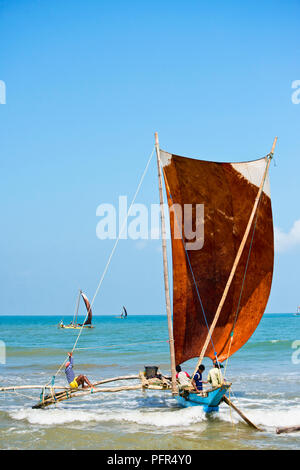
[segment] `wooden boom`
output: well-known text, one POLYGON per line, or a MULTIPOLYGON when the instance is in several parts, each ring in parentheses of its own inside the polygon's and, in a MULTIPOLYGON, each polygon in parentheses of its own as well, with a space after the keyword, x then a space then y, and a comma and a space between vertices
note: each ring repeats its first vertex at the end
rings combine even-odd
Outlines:
POLYGON ((80 396, 84 396, 102 392, 110 392, 108 393, 119 392, 129 390, 133 390, 142 389, 142 385, 140 384, 138 385, 128 386, 108 388, 104 388, 100 389, 101 388, 80 389, 68 390, 63 392, 59 392, 54 395, 49 395, 31 408, 35 409, 44 408, 48 406, 71 398, 75 395, 79 394, 80 396))
MULTIPOLYGON (((4 392, 18 390, 43 389, 47 389, 68 390, 73 390, 68 387, 64 386, 40 385, 24 385, 22 386, 16 386, 0 387, 0 392, 4 392)), ((100 385, 106 383, 122 380, 139 379, 139 375, 132 375, 128 376, 123 376, 106 379, 100 380, 102 381, 95 382, 94 386, 100 385)))

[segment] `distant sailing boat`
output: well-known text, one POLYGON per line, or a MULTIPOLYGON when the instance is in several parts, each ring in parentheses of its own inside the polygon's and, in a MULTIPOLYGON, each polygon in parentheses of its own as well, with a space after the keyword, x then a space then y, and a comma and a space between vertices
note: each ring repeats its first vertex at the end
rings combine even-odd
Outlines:
POLYGON ((73 319, 71 323, 67 325, 64 325, 63 321, 60 322, 58 326, 61 328, 70 329, 93 328, 95 327, 92 324, 92 312, 90 304, 88 299, 86 295, 80 290, 79 291, 77 303, 76 310, 74 314, 73 319), (78 318, 78 313, 80 301, 81 297, 84 301, 84 302, 88 315, 87 319, 86 320, 83 324, 81 324, 77 322, 78 318))
POLYGON ((127 315, 127 311, 125 307, 126 306, 123 306, 121 315, 119 316, 114 317, 117 318, 126 319, 128 314, 127 315))
POLYGON ((298 306, 297 308, 297 312, 293 315, 296 316, 300 316, 300 306, 298 306))

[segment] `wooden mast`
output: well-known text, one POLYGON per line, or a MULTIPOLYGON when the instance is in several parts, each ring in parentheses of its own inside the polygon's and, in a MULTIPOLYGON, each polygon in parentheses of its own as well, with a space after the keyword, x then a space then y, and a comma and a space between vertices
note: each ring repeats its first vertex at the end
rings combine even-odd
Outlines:
POLYGON ((258 191, 252 211, 241 243, 234 262, 227 282, 220 301, 213 321, 211 325, 196 366, 196 367, 192 376, 193 378, 201 364, 207 348, 210 341, 217 322, 228 293, 232 281, 236 271, 236 269, 240 259, 248 237, 251 227, 258 205, 261 196, 268 171, 273 155, 275 147, 277 141, 277 137, 275 137, 272 147, 271 151, 266 157, 267 162, 264 174, 258 191))
POLYGON ((74 326, 77 326, 77 320, 79 307, 80 299, 81 291, 79 288, 79 291, 77 303, 76 311, 74 315, 73 322, 74 326))
POLYGON ((164 277, 165 295, 166 307, 168 322, 169 344, 170 352, 170 356, 172 379, 172 395, 178 394, 176 375, 175 352, 174 345, 173 328, 171 311, 170 294, 169 287, 168 266, 167 255, 166 234, 165 221, 164 206, 163 195, 162 176, 160 162, 160 155, 158 135, 159 134, 155 133, 155 146, 157 158, 158 176, 159 185, 160 205, 161 226, 162 232, 162 245, 163 255, 164 277))

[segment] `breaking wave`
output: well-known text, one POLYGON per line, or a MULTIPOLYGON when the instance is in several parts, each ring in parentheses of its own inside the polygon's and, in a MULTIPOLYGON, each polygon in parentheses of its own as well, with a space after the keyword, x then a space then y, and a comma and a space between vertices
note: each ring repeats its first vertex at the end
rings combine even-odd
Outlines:
MULTIPOLYGON (((22 420, 32 424, 44 426, 52 426, 63 425, 73 423, 87 423, 91 422, 102 423, 112 422, 134 424, 159 428, 179 428, 184 429, 196 424, 206 422, 212 419, 217 419, 225 422, 238 424, 242 422, 241 418, 233 411, 230 413, 229 408, 221 405, 219 414, 206 415, 201 407, 193 407, 180 409, 167 407, 163 410, 124 409, 120 411, 113 409, 107 409, 106 407, 94 409, 84 409, 77 407, 67 409, 61 408, 42 410, 35 410, 27 408, 13 410, 8 413, 11 419, 16 420, 22 420)), ((300 420, 300 404, 291 408, 279 408, 278 405, 274 407, 266 407, 253 409, 251 403, 243 404, 238 404, 250 420, 267 431, 274 431, 277 426, 294 426, 299 424, 300 420)))

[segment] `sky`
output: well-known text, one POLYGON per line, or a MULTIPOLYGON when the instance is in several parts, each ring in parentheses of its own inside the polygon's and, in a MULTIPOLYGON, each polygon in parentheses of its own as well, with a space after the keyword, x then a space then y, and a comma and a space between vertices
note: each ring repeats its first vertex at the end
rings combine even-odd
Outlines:
MULTIPOLYGON (((300 1, 168 1, 84 1, 0 0, 0 96, 0 168, 1 174, 0 291, 1 295, 0 314, 20 314, 73 315, 79 287, 92 299, 114 244, 114 240, 101 240, 96 236, 97 208, 102 203, 118 205, 119 195, 132 199, 154 145, 154 132, 158 131, 161 148, 180 155, 218 161, 245 161, 264 156, 270 151, 274 137, 279 137, 270 173, 276 245, 273 285, 266 313, 294 312, 300 303, 300 221, 299 194, 300 92, 299 31, 300 1), (3 82, 5 86, 5 105, 3 101, 3 82)), ((161 248, 159 240, 120 240, 94 303, 95 314, 119 314, 124 304, 130 314, 161 314, 165 313, 161 248)), ((143 204, 158 203, 157 168, 153 158, 135 202, 143 204)))

